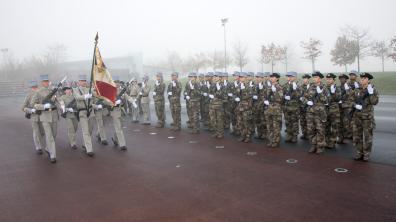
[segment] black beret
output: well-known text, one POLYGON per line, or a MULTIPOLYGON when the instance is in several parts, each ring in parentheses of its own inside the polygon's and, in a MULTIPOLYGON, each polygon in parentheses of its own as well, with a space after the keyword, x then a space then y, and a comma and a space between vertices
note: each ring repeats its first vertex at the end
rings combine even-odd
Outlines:
POLYGON ((72 88, 68 86, 65 86, 61 89, 64 91, 72 88))
POLYGON ((304 74, 302 77, 303 79, 306 78, 310 79, 312 77, 308 74, 304 74))
POLYGON ((370 73, 364 72, 365 73, 360 74, 360 78, 368 78, 370 80, 374 78, 370 73))
POLYGON ((349 76, 345 74, 340 74, 338 78, 341 79, 342 78, 349 79, 349 76))
POLYGON ((280 74, 278 73, 273 73, 268 77, 273 77, 280 78, 280 74))
POLYGON ((337 76, 336 75, 332 73, 328 73, 326 76, 326 78, 331 78, 335 79, 337 76))
POLYGON ((312 77, 319 76, 317 77, 323 78, 324 78, 324 77, 322 73, 318 71, 315 71, 312 75, 312 77))

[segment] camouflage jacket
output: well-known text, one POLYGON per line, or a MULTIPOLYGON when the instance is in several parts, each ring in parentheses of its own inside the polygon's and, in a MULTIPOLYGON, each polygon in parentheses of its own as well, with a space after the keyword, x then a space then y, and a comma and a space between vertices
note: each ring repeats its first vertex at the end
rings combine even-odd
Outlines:
POLYGON ((286 109, 298 110, 296 109, 298 109, 300 105, 301 89, 296 82, 297 86, 297 87, 294 91, 293 87, 293 83, 291 82, 287 82, 282 86, 284 97, 289 96, 290 98, 290 100, 283 99, 283 103, 286 109))
POLYGON ((332 110, 339 110, 339 102, 341 98, 341 92, 340 87, 336 86, 334 83, 335 91, 333 94, 331 91, 331 85, 327 85, 326 87, 328 92, 327 98, 328 96, 328 102, 327 106, 332 110))
POLYGON ((267 112, 278 112, 280 113, 284 95, 282 86, 279 85, 281 84, 275 84, 276 91, 274 93, 272 90, 272 86, 266 88, 265 99, 266 100, 270 103, 268 104, 270 105, 266 106, 267 112))
POLYGON ((175 86, 173 86, 173 81, 171 81, 168 85, 167 91, 168 95, 168 98, 171 103, 180 103, 180 98, 182 89, 182 85, 181 85, 180 81, 176 80, 175 82, 175 86), (169 95, 169 94, 171 91, 172 95, 169 95))
POLYGON ((200 101, 201 97, 201 92, 199 83, 191 81, 191 86, 189 80, 186 84, 185 89, 185 96, 189 96, 190 98, 191 99, 188 101, 192 101, 196 102, 200 101))
POLYGON ((353 107, 358 104, 358 105, 362 105, 362 110, 359 110, 355 109, 354 113, 354 117, 357 117, 363 119, 370 119, 374 118, 374 106, 378 104, 379 100, 379 95, 377 89, 373 86, 374 89, 373 94, 369 95, 367 88, 363 88, 355 89, 352 97, 353 99, 353 107))
POLYGON ((215 105, 222 105, 225 97, 226 88, 223 86, 221 82, 213 82, 210 87, 209 91, 209 95, 213 95, 215 97, 212 99, 210 99, 210 104, 215 105), (218 91, 217 87, 217 83, 218 84, 220 88, 218 91))
POLYGON ((159 81, 157 85, 157 81, 154 85, 153 93, 154 91, 155 93, 155 95, 153 95, 153 98, 155 102, 157 101, 161 101, 165 99, 164 95, 165 89, 166 87, 164 82, 163 81, 159 81))

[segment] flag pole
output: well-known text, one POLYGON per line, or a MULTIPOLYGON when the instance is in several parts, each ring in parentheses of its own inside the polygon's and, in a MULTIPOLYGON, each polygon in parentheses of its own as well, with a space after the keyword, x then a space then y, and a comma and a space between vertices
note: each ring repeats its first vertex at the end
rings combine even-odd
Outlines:
MULTIPOLYGON (((96 63, 96 50, 99 36, 98 38, 98 31, 96 34, 95 40, 95 44, 93 53, 93 57, 91 69, 90 83, 89 88, 89 94, 92 94, 92 90, 93 76, 93 72, 94 66, 96 63)), ((87 109, 87 115, 89 118, 91 111, 90 102, 91 98, 89 98, 88 101, 88 107, 86 107, 87 109)))

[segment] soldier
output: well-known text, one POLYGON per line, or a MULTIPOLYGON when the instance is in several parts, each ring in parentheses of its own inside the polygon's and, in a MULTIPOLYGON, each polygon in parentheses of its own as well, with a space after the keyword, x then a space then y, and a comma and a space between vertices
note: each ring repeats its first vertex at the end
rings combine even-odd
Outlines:
POLYGON ((36 153, 40 155, 43 153, 42 150, 44 131, 42 124, 40 121, 40 116, 36 113, 36 109, 32 107, 35 105, 32 103, 32 99, 35 93, 36 93, 38 89, 38 85, 37 81, 31 81, 30 84, 31 90, 25 99, 22 107, 22 111, 25 112, 25 115, 31 122, 33 133, 33 139, 36 151, 36 153))
POLYGON ((189 77, 189 80, 186 85, 185 90, 185 96, 187 103, 189 107, 186 109, 190 110, 188 114, 189 122, 192 128, 191 133, 196 134, 200 133, 199 132, 200 126, 199 122, 200 104, 201 95, 199 83, 198 82, 196 73, 190 73, 188 77, 189 77))
POLYGON ((267 88, 264 102, 265 108, 265 112, 267 123, 268 137, 268 141, 267 146, 274 148, 278 147, 280 142, 281 131, 282 121, 282 108, 283 94, 283 90, 279 83, 280 74, 276 73, 272 73, 269 77, 271 82, 267 83, 267 87, 269 83, 272 85, 267 88))
POLYGON ((204 96, 202 91, 205 84, 205 80, 204 75, 202 72, 200 75, 199 73, 199 80, 198 80, 201 93, 200 102, 200 122, 204 122, 204 116, 205 118, 204 114, 205 116, 204 110, 205 96, 204 96))
POLYGON ((327 114, 325 104, 329 103, 328 102, 327 94, 328 95, 327 89, 320 80, 325 76, 318 71, 312 73, 313 83, 308 90, 306 99, 305 101, 308 106, 307 111, 307 122, 308 134, 310 139, 311 145, 309 152, 319 154, 323 153, 324 149, 326 145, 325 130, 327 119, 327 114))
POLYGON ((308 90, 310 87, 310 80, 311 76, 308 74, 304 74, 302 78, 304 80, 303 81, 300 87, 301 91, 300 104, 300 126, 302 134, 301 138, 299 139, 308 140, 307 126, 306 117, 307 106, 305 102, 304 102, 306 99, 308 90))
POLYGON ((134 123, 138 123, 139 121, 139 113, 138 98, 140 90, 140 88, 136 79, 134 77, 130 85, 129 93, 130 93, 127 97, 129 102, 131 103, 131 107, 132 121, 134 123))
POLYGON ((180 99, 182 87, 180 81, 178 81, 178 74, 179 73, 175 72, 171 74, 171 81, 168 86, 167 90, 168 98, 170 104, 170 108, 172 116, 173 121, 173 125, 171 129, 173 131, 180 131, 181 129, 181 108, 180 99))
POLYGON ((208 72, 205 76, 205 83, 201 89, 202 94, 203 92, 204 100, 203 108, 204 110, 204 125, 209 131, 213 131, 213 130, 210 124, 209 110, 210 98, 208 97, 211 84, 212 84, 213 72, 208 72))
POLYGON ((220 80, 224 88, 225 94, 223 102, 224 118, 224 129, 230 129, 231 117, 233 111, 231 109, 231 104, 233 101, 233 86, 228 80, 228 74, 227 72, 223 72, 220 80))
POLYGON ((374 123, 374 106, 378 104, 379 98, 377 89, 370 82, 374 77, 369 73, 364 73, 360 75, 360 87, 356 89, 353 95, 354 106, 353 117, 353 143, 356 150, 355 160, 360 160, 367 161, 369 160, 372 149, 373 131, 375 126, 374 123))
POLYGON ((223 75, 219 72, 215 72, 214 76, 213 77, 213 82, 210 87, 209 92, 210 103, 209 106, 210 125, 213 129, 215 133, 211 137, 222 138, 224 137, 224 112, 223 108, 225 95, 225 90, 220 81, 220 76, 223 75))
POLYGON ((33 105, 33 109, 35 109, 35 113, 40 112, 39 120, 41 121, 43 127, 46 140, 46 146, 47 144, 46 152, 48 153, 51 163, 56 163, 56 147, 55 140, 57 133, 57 125, 58 117, 57 106, 54 104, 58 101, 54 95, 52 98, 48 98, 52 93, 49 87, 49 80, 48 75, 41 75, 40 78, 41 82, 41 86, 33 96, 31 103, 33 105))
POLYGON ((76 116, 77 112, 76 100, 75 99, 73 95, 72 88, 67 86, 63 87, 64 92, 66 93, 60 97, 59 101, 62 107, 63 111, 62 115, 66 120, 66 121, 69 143, 72 149, 77 149, 76 140, 76 135, 78 128, 78 117, 76 116))
POLYGON ((328 115, 327 117, 326 134, 326 148, 333 149, 335 148, 335 144, 337 141, 337 137, 339 133, 340 115, 339 102, 341 97, 341 93, 340 89, 337 85, 336 87, 335 81, 336 75, 332 74, 334 73, 330 73, 326 75, 327 90, 329 94, 328 95, 328 104, 326 104, 327 111, 328 115))
POLYGON ((163 75, 161 72, 157 72, 156 79, 153 92, 153 96, 155 107, 157 118, 157 123, 156 127, 159 128, 163 128, 165 125, 165 99, 164 95, 165 89, 165 84, 163 80, 163 75))
POLYGON ((92 110, 93 98, 92 92, 87 84, 87 80, 86 75, 80 75, 79 77, 78 86, 75 88, 73 88, 73 95, 76 100, 77 107, 80 124, 82 131, 84 144, 82 147, 85 153, 90 157, 94 156, 92 144, 92 133, 95 115, 92 110))
POLYGON ((291 71, 286 74, 288 82, 283 85, 284 101, 284 114, 286 130, 286 138, 285 142, 296 143, 297 141, 297 137, 299 133, 299 128, 298 124, 300 104, 301 91, 297 84, 296 80, 297 76, 297 72, 291 71))
POLYGON ((100 141, 102 145, 108 145, 108 143, 106 133, 104 126, 104 118, 109 115, 109 109, 111 106, 111 105, 103 100, 103 99, 94 97, 94 101, 94 105, 93 105, 95 117, 97 125, 97 131, 96 136, 98 140, 99 143, 100 141))
POLYGON ((192 114, 190 105, 190 101, 187 98, 188 92, 186 91, 190 89, 189 88, 191 81, 193 78, 194 75, 196 78, 196 74, 194 73, 189 73, 188 77, 189 81, 188 80, 185 84, 183 96, 186 103, 186 108, 187 116, 188 118, 186 122, 187 126, 187 128, 192 128, 191 120, 192 114))
POLYGON ((352 91, 349 86, 347 82, 348 78, 349 79, 348 75, 342 74, 339 77, 340 85, 341 97, 339 102, 340 112, 340 123, 338 139, 337 143, 340 144, 344 144, 344 138, 352 138, 352 131, 351 118, 350 114, 352 110, 352 103, 350 98, 352 94, 352 91))
POLYGON ((125 138, 122 130, 121 115, 121 111, 123 103, 122 101, 123 101, 125 97, 128 98, 125 94, 126 88, 124 92, 125 93, 120 94, 121 89, 120 82, 117 80, 113 82, 115 82, 117 87, 117 97, 114 105, 111 109, 110 114, 113 120, 113 125, 115 130, 114 134, 115 135, 111 138, 115 146, 119 146, 121 151, 123 151, 127 150, 125 138))
POLYGON ((254 123, 253 132, 255 128, 257 133, 257 134, 255 138, 258 139, 265 139, 267 134, 267 129, 264 112, 264 100, 267 86, 264 82, 264 73, 262 72, 257 72, 255 82, 255 87, 253 95, 253 107, 254 119, 254 123))
POLYGON ((238 92, 239 85, 240 83, 239 78, 240 72, 237 71, 233 73, 234 79, 234 80, 231 85, 231 89, 232 91, 227 95, 232 97, 231 105, 230 110, 231 108, 231 117, 232 133, 233 135, 238 136, 240 135, 240 124, 238 124, 238 120, 237 116, 238 114, 237 107, 238 103, 239 102, 235 101, 235 97, 238 92))
POLYGON ((237 89, 237 92, 235 96, 235 101, 238 102, 237 109, 237 116, 238 120, 237 121, 240 125, 240 137, 237 141, 248 143, 251 141, 252 125, 252 120, 253 116, 252 111, 252 95, 253 97, 252 89, 249 85, 248 79, 246 78, 247 74, 243 72, 242 71, 239 75, 240 85, 237 89))
POLYGON ((147 77, 149 76, 144 76, 143 79, 141 90, 139 94, 141 99, 140 98, 143 115, 143 125, 150 125, 150 111, 149 106, 150 102, 149 95, 151 88, 148 83, 149 78, 147 77))

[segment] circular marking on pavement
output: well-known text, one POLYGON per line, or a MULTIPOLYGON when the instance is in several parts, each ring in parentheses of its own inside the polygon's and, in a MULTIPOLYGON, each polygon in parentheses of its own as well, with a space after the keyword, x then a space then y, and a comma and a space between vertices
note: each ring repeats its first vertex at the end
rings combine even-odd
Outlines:
POLYGON ((156 135, 158 133, 154 132, 152 132, 148 134, 152 135, 156 135))
POLYGON ((180 168, 181 167, 178 163, 176 166, 176 168, 180 168))
POLYGON ((350 170, 343 168, 335 168, 334 171, 338 173, 346 173, 350 170))
POLYGON ((286 163, 293 164, 297 163, 299 161, 295 159, 288 159, 287 158, 286 163))
POLYGON ((214 147, 217 149, 224 149, 224 145, 219 145, 214 147))
POLYGON ((134 129, 133 132, 140 132, 142 130, 138 129, 134 129))
POLYGON ((246 155, 253 156, 257 155, 257 152, 247 152, 246 155))
POLYGON ((125 126, 123 127, 122 128, 126 129, 124 128, 128 128, 125 126))
POLYGON ((176 137, 170 136, 169 135, 168 139, 174 139, 176 137))
POLYGON ((190 144, 194 144, 198 143, 198 141, 189 141, 190 144))

